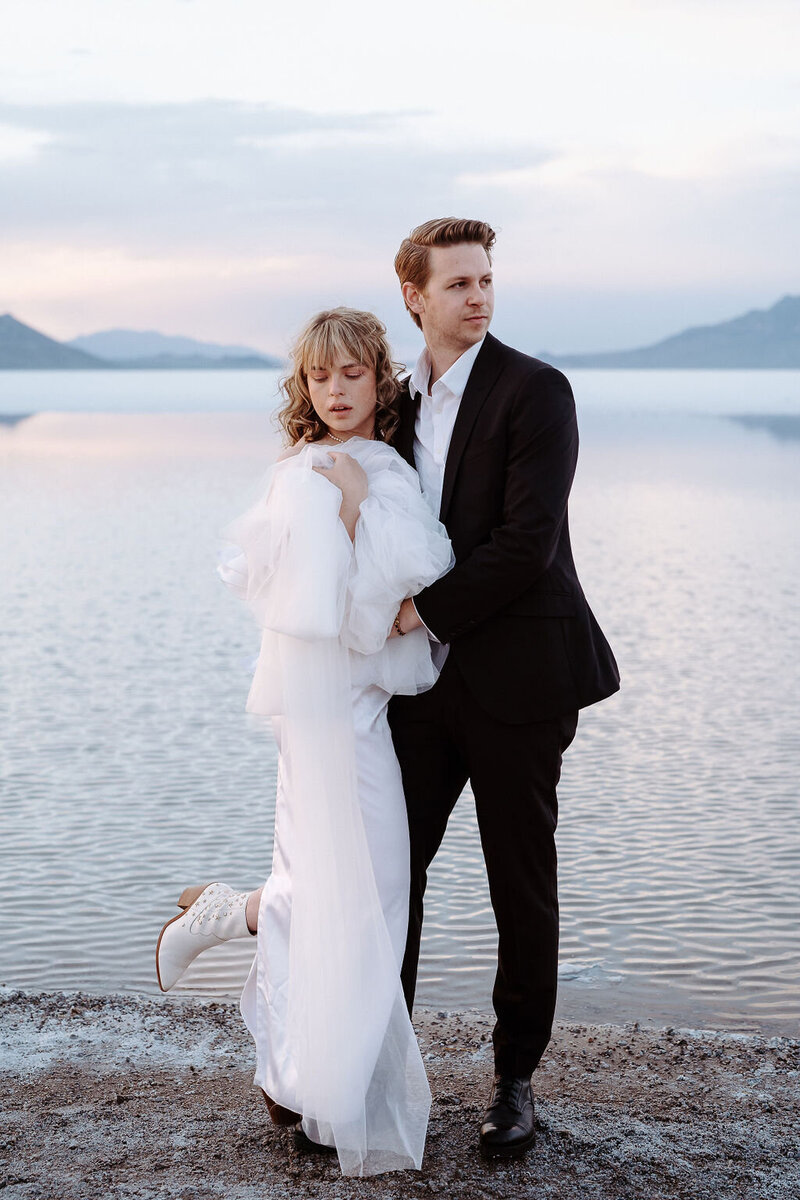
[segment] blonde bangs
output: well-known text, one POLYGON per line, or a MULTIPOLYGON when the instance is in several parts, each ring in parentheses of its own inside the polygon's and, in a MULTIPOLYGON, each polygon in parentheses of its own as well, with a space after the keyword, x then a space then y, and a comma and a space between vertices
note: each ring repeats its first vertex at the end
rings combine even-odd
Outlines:
POLYGON ((341 322, 330 321, 321 323, 310 329, 298 345, 292 357, 296 367, 299 366, 305 376, 314 369, 323 370, 331 368, 337 361, 349 361, 375 368, 374 355, 369 354, 370 347, 353 336, 354 331, 349 325, 341 322), (299 353, 299 363, 295 356, 299 353))

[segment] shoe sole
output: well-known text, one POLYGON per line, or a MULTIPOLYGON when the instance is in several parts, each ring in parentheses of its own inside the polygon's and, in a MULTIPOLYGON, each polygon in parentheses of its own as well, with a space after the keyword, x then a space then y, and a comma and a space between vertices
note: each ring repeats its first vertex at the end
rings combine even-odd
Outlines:
POLYGON ((511 1159, 521 1157, 536 1144, 536 1136, 535 1132, 526 1140, 511 1146, 502 1146, 494 1147, 480 1142, 480 1154, 485 1160, 498 1159, 511 1159))

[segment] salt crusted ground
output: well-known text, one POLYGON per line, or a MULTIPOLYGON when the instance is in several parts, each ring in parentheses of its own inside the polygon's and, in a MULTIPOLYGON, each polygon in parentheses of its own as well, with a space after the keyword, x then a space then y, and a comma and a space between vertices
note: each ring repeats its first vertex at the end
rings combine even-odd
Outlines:
POLYGON ((489 1017, 476 1013, 421 1013, 418 1029, 435 1098, 423 1170, 363 1180, 342 1179, 335 1158, 299 1155, 286 1133, 271 1126, 259 1094, 251 1086, 252 1050, 234 1005, 187 1000, 57 993, 38 995, 0 990, 0 1155, 2 1200, 218 1200, 269 1200, 352 1197, 361 1200, 438 1196, 462 1200, 524 1196, 555 1200, 707 1200, 796 1200, 800 1193, 800 1041, 670 1029, 560 1024, 535 1081, 539 1125, 538 1146, 524 1161, 486 1165, 477 1155, 477 1128, 490 1081, 489 1017))

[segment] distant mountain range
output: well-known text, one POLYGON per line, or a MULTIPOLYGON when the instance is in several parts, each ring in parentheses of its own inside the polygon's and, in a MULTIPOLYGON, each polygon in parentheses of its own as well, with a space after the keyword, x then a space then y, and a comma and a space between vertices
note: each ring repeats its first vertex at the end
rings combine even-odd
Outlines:
POLYGON ((107 368, 109 364, 79 350, 53 340, 7 314, 0 316, 0 368, 13 369, 39 368, 56 369, 84 369, 107 368))
MULTIPOLYGON (((65 344, 103 359, 121 361, 168 356, 187 358, 201 357, 213 359, 266 357, 250 347, 203 342, 187 337, 165 335, 156 331, 138 331, 123 329, 112 329, 74 338, 65 344)), ((275 365, 281 365, 276 359, 275 365)))
POLYGON ((553 364, 566 367, 665 369, 689 368, 732 369, 800 368, 800 296, 786 296, 769 309, 751 311, 740 317, 714 325, 693 327, 652 345, 637 349, 604 353, 559 355, 542 352, 540 357, 553 364))
POLYGON ((207 343, 185 337, 169 337, 156 332, 143 332, 124 330, 109 330, 76 338, 64 343, 52 339, 7 314, 0 317, 0 369, 274 369, 284 365, 281 359, 261 354, 251 348, 207 343))
MULTIPOLYGON (((284 366, 280 359, 262 354, 245 346, 208 343, 185 337, 169 337, 154 331, 144 332, 115 329, 78 337, 66 343, 56 341, 8 315, 0 316, 0 369, 269 369, 284 366)), ((682 368, 753 369, 800 368, 800 296, 786 296, 768 310, 754 310, 742 316, 714 325, 693 327, 657 343, 638 349, 592 354, 554 354, 542 351, 540 357, 561 367, 665 369, 682 368)))

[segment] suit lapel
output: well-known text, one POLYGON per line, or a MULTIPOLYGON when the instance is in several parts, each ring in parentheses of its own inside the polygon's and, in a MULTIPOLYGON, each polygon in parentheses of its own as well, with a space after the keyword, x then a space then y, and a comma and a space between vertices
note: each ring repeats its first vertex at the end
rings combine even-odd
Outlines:
MULTIPOLYGON (((476 420, 502 369, 501 352, 502 344, 488 333, 468 378, 467 385, 460 403, 446 459, 439 519, 445 523, 460 462, 476 420)), ((413 439, 412 435, 412 459, 413 455, 413 439)))

